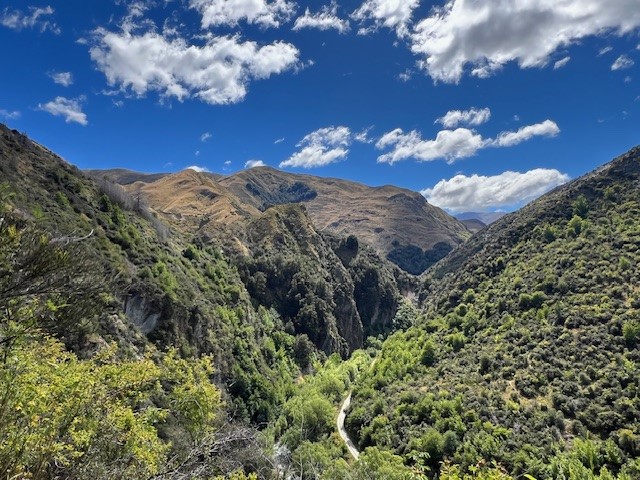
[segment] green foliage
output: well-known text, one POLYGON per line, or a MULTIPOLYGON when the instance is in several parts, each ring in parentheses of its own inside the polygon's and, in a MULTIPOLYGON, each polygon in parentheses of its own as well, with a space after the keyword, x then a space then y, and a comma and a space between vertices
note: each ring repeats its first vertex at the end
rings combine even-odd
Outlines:
POLYGON ((3 393, 2 402, 4 407, 0 419, 0 470, 8 473, 8 477, 23 475, 32 478, 46 478, 58 469, 72 472, 81 468, 87 470, 86 462, 94 462, 93 468, 100 469, 116 460, 123 463, 119 474, 130 478, 137 478, 157 472, 168 447, 157 437, 154 424, 167 415, 156 408, 143 406, 149 399, 159 375, 159 369, 149 360, 132 363, 114 364, 114 349, 106 351, 91 361, 79 361, 72 355, 64 352, 59 343, 49 341, 42 344, 16 347, 0 368, 0 382, 3 393))
POLYGON ((589 203, 587 199, 584 195, 579 195, 576 200, 572 204, 572 210, 574 215, 583 218, 585 218, 589 210, 589 203))
POLYGON ((371 360, 368 354, 362 351, 356 351, 348 361, 343 362, 338 355, 332 355, 323 365, 318 363, 314 364, 315 374, 306 377, 297 388, 293 396, 287 400, 283 407, 282 414, 275 424, 275 435, 294 452, 304 441, 317 442, 328 436, 334 430, 335 420, 338 405, 343 399, 352 382, 363 369, 367 368, 371 360))
POLYGON ((566 228, 569 235, 574 236, 578 236, 583 230, 585 226, 585 222, 579 215, 574 215, 568 223, 566 228))
POLYGON ((386 339, 373 369, 364 372, 355 385, 347 426, 362 449, 371 446, 390 451, 431 478, 435 477, 439 462, 444 462, 439 478, 532 478, 640 479, 637 460, 640 411, 636 393, 640 387, 638 340, 640 336, 638 285, 640 277, 640 201, 636 193, 640 172, 637 154, 612 167, 555 192, 510 217, 509 223, 483 236, 476 236, 437 265, 425 278, 424 306, 417 324, 386 339))
POLYGON ((640 337, 640 321, 634 320, 627 320, 623 325, 623 336, 625 341, 629 347, 635 346, 637 342, 640 337))
POLYGON ((168 354, 159 366, 149 358, 126 362, 117 359, 117 350, 112 346, 89 360, 80 360, 74 355, 65 351, 59 342, 47 338, 26 344, 17 343, 8 351, 4 350, 4 360, 0 366, 0 385, 2 408, 0 418, 0 469, 9 477, 34 478, 49 478, 65 475, 75 478, 145 478, 159 472, 171 449, 171 444, 159 437, 157 427, 170 417, 178 418, 181 426, 200 436, 213 430, 215 414, 221 407, 220 393, 210 381, 211 364, 208 358, 193 363, 177 359, 174 352, 168 354), (159 409, 151 399, 167 405, 159 409))

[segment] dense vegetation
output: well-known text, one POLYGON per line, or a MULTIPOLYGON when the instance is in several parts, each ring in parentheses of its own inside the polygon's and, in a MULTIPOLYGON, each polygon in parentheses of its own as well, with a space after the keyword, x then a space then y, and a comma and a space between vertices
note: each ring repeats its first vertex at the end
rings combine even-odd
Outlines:
POLYGON ((386 256, 389 260, 397 265, 404 270, 415 275, 420 275, 437 262, 445 257, 448 253, 452 251, 452 246, 444 242, 439 242, 433 246, 431 250, 424 250, 414 245, 398 245, 386 256))
POLYGON ((66 349, 62 341, 76 347, 85 357, 90 354, 85 344, 96 346, 100 311, 109 303, 103 275, 90 250, 89 238, 53 237, 34 223, 8 211, 7 205, 10 195, 4 187, 0 193, 0 440, 0 478, 72 478, 76 479, 149 478, 191 478, 204 469, 211 475, 227 473, 244 465, 249 458, 237 453, 240 441, 234 437, 238 429, 222 430, 224 415, 220 390, 212 383, 214 370, 210 355, 186 361, 174 348, 162 352, 148 345, 144 353, 121 349, 115 342, 101 344, 90 358, 82 358, 66 349))
MULTIPOLYGON (((23 135, 1 128, 0 143, 0 478, 130 478, 135 479, 246 478, 506 480, 518 479, 629 480, 640 478, 640 289, 640 150, 635 150, 606 167, 548 195, 480 232, 421 277, 421 294, 414 300, 415 279, 388 264, 355 237, 339 238, 318 232, 301 205, 277 205, 246 224, 238 251, 225 251, 214 238, 170 227, 137 198, 107 180, 93 181, 23 135), (349 391, 354 395, 346 426, 362 452, 357 461, 351 459, 335 428, 336 414, 349 391)), ((308 195, 298 187, 277 195, 308 195)), ((411 262, 425 256, 403 254, 411 262)))
POLYGON ((100 283, 105 295, 91 297, 101 313, 91 320, 88 333, 72 339, 62 328, 58 333, 69 349, 87 357, 106 342, 115 341, 121 350, 133 355, 143 355, 151 343, 163 350, 174 346, 185 359, 212 354, 216 368, 216 380, 222 385, 227 385, 234 417, 264 423, 275 417, 277 405, 284 401, 298 369, 294 361, 294 338, 285 333, 277 314, 264 308, 254 308, 236 270, 223 255, 219 247, 173 230, 154 216, 138 198, 131 197, 118 186, 105 181, 98 185, 45 149, 16 132, 3 130, 0 145, 0 179, 11 198, 5 201, 13 216, 63 239, 87 236, 87 253, 76 261, 91 270, 102 270, 100 283))
POLYGON ((529 474, 539 478, 640 478, 639 342, 640 338, 640 195, 640 151, 636 150, 605 168, 547 196, 482 232, 436 267, 424 281, 425 308, 414 316, 415 326, 386 340, 375 366, 358 381, 347 423, 362 448, 374 445, 402 456, 405 462, 433 475, 443 461, 457 464, 463 472, 482 462, 497 462, 513 475, 529 474))
POLYGON ((341 240, 317 233, 303 207, 291 204, 269 208, 262 217, 248 223, 244 241, 249 250, 236 258, 241 277, 255 303, 273 308, 281 315, 287 332, 307 338, 320 349, 328 354, 336 352, 345 357, 353 350, 362 346, 364 337, 374 333, 385 333, 393 328, 392 322, 400 297, 400 288, 415 288, 405 274, 396 267, 383 261, 370 249, 360 245, 354 236, 341 240))

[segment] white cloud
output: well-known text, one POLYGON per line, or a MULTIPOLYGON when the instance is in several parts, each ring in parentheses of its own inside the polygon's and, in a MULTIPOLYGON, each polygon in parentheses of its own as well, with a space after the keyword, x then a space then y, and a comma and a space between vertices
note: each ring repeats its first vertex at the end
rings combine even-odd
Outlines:
POLYGON ((200 166, 194 165, 190 166, 189 166, 184 170, 192 170, 199 173, 210 173, 210 171, 208 168, 200 166))
POLYGON ((560 130, 555 122, 547 120, 541 123, 523 127, 515 132, 502 132, 494 139, 486 139, 473 129, 463 128, 458 128, 454 130, 443 130, 437 133, 436 138, 432 140, 423 140, 419 132, 415 130, 407 133, 399 128, 386 133, 377 141, 376 148, 381 150, 391 147, 391 151, 378 157, 378 163, 387 163, 392 164, 406 159, 413 158, 419 161, 432 161, 438 159, 444 159, 449 163, 454 163, 456 160, 473 156, 481 149, 493 147, 508 147, 516 145, 537 136, 544 136, 549 137, 556 136, 560 130))
POLYGON ((472 108, 469 110, 464 111, 456 110, 452 110, 448 112, 441 118, 437 119, 435 123, 439 123, 448 128, 454 128, 460 125, 467 125, 476 126, 487 122, 491 116, 491 112, 489 108, 480 109, 472 108))
POLYGON ((403 82, 407 82, 411 79, 412 75, 412 71, 410 69, 406 69, 405 71, 398 74, 398 79, 403 82))
POLYGON ((54 13, 54 9, 50 5, 42 8, 36 7, 28 7, 29 12, 25 13, 20 10, 11 10, 5 8, 0 19, 0 24, 8 28, 18 31, 29 28, 32 29, 37 28, 41 32, 50 31, 55 34, 61 34, 60 28, 48 18, 54 13))
POLYGON ((626 55, 620 55, 611 66, 611 70, 613 71, 627 69, 633 66, 635 63, 631 58, 626 55))
POLYGON ((444 130, 439 132, 434 140, 423 140, 416 130, 407 133, 398 128, 383 135, 376 144, 378 150, 393 146, 392 151, 378 157, 378 162, 394 164, 399 161, 411 158, 421 161, 430 161, 444 157, 450 164, 458 159, 472 156, 486 145, 481 135, 472 130, 464 128, 459 128, 455 130, 444 130))
POLYGON ((55 83, 61 85, 65 87, 71 86, 74 82, 72 72, 51 72, 47 75, 49 75, 55 83))
POLYGON ((353 136, 353 140, 354 140, 361 143, 369 144, 374 142, 374 139, 369 136, 369 132, 373 129, 373 126, 370 126, 357 133, 356 132, 353 136))
POLYGON ((212 139, 212 134, 209 132, 204 132, 200 137, 201 142, 207 142, 211 137, 212 139))
POLYGON ((298 31, 304 28, 315 28, 321 30, 335 29, 342 34, 347 33, 350 29, 349 21, 345 19, 341 19, 337 14, 338 7, 334 0, 330 5, 323 6, 319 12, 314 14, 311 13, 309 8, 306 9, 304 15, 297 18, 292 29, 298 31))
POLYGON ((559 69, 567 65, 571 59, 570 55, 565 57, 555 62, 553 68, 555 70, 559 69))
POLYGON ((599 51, 598 56, 601 56, 606 54, 612 51, 614 49, 610 46, 608 46, 603 48, 599 51))
POLYGON ((421 65, 435 81, 458 83, 465 73, 467 67, 471 67, 472 76, 489 76, 510 61, 516 61, 521 68, 540 67, 548 63, 550 55, 560 48, 577 42, 585 37, 610 33, 617 35, 627 34, 640 27, 640 11, 637 0, 564 0, 560 1, 542 0, 450 0, 442 7, 433 9, 430 15, 416 24, 411 35, 412 52, 423 57, 421 65))
POLYGON ((296 146, 302 149, 295 153, 288 159, 280 163, 281 168, 289 167, 312 168, 324 166, 336 162, 345 158, 349 152, 348 147, 352 141, 352 136, 349 128, 343 126, 333 127, 319 129, 305 136, 296 146))
POLYGON ((501 132, 496 139, 489 142, 491 146, 504 147, 508 147, 516 145, 528 140, 536 136, 554 137, 560 133, 560 130, 556 123, 550 120, 545 120, 544 122, 523 127, 515 132, 501 132))
POLYGON ((84 97, 80 97, 77 99, 68 99, 60 96, 45 104, 39 104, 37 109, 50 113, 51 115, 64 117, 67 123, 75 122, 81 125, 86 126, 88 122, 86 114, 82 112, 82 103, 85 99, 84 97))
POLYGON ((16 119, 20 117, 22 112, 18 111, 9 111, 5 109, 0 109, 0 117, 1 117, 6 120, 16 119))
POLYGON ((250 24, 256 24, 263 28, 278 27, 284 22, 288 22, 295 12, 296 3, 285 0, 275 0, 271 2, 264 0, 190 0, 189 6, 199 11, 202 16, 201 24, 203 29, 223 25, 236 26, 242 19, 250 24))
MULTIPOLYGON (((262 167, 267 165, 261 160, 250 160, 245 163, 245 168, 249 168, 262 167)), ((227 164, 226 162, 225 165, 227 164)))
POLYGON ((359 30, 358 34, 366 34, 376 30, 382 26, 395 30, 400 37, 404 37, 408 34, 409 30, 408 26, 411 21, 413 11, 419 4, 419 0, 365 0, 363 4, 350 16, 355 20, 362 23, 371 23, 370 27, 364 27, 359 30))
POLYGON ((256 79, 265 79, 293 68, 298 64, 298 51, 292 44, 277 42, 261 46, 252 41, 242 41, 237 37, 220 37, 210 36, 203 46, 190 44, 180 38, 168 38, 151 30, 138 36, 125 28, 121 34, 99 29, 95 33, 96 43, 90 50, 91 57, 105 75, 110 86, 117 86, 122 90, 130 90, 141 97, 150 91, 156 91, 165 97, 174 97, 181 101, 186 98, 194 97, 210 104, 228 104, 244 100, 249 82, 256 79))
POLYGON ((274 144, 279 144, 285 141, 285 137, 281 137, 283 138, 276 139, 274 142, 274 144))
POLYGON ((196 157, 199 157, 201 153, 200 150, 196 150, 194 154, 196 157))
POLYGON ((453 212, 493 210, 508 207, 517 207, 536 198, 554 188, 565 183, 570 180, 569 176, 554 169, 535 169, 523 173, 508 171, 496 176, 464 175, 458 175, 448 180, 441 180, 432 188, 421 191, 430 203, 453 212))

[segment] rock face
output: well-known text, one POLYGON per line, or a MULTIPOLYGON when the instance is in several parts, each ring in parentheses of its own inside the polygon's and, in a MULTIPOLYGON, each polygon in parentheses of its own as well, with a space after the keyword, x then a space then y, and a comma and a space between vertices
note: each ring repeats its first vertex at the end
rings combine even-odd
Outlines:
POLYGON ((355 234, 359 241, 372 247, 380 256, 388 259, 409 273, 420 274, 469 237, 470 233, 464 225, 438 208, 431 205, 419 193, 391 186, 371 187, 350 181, 286 173, 269 167, 256 167, 227 177, 206 173, 199 173, 189 170, 158 178, 146 175, 123 174, 120 170, 99 172, 95 171, 91 175, 106 175, 123 182, 130 193, 142 195, 158 213, 165 214, 184 225, 211 232, 219 230, 221 226, 232 226, 257 217, 269 207, 291 203, 304 204, 318 232, 325 232, 344 237, 355 234))
POLYGON ((305 334, 320 348, 328 353, 338 352, 343 355, 362 346, 364 335, 377 331, 389 330, 399 302, 399 288, 394 273, 400 277, 401 273, 391 267, 366 248, 359 248, 354 236, 349 242, 318 233, 302 205, 288 204, 267 209, 264 214, 247 225, 245 242, 249 250, 239 260, 241 276, 252 298, 264 305, 275 308, 289 327, 297 334, 305 334))

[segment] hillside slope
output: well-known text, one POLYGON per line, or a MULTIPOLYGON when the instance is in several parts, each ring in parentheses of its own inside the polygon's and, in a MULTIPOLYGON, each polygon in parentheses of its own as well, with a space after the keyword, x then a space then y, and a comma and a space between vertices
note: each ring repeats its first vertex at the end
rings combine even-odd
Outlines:
POLYGON ((110 342, 116 342, 121 351, 135 358, 142 356, 153 346, 163 350, 174 345, 185 359, 211 353, 216 369, 216 380, 229 394, 229 409, 236 417, 262 422, 268 421, 284 398, 298 369, 293 361, 295 336, 286 334, 277 313, 253 304, 236 269, 215 242, 206 242, 194 235, 186 235, 171 228, 118 186, 102 180, 98 184, 42 146, 15 131, 0 125, 0 184, 15 216, 59 239, 87 238, 80 244, 86 247, 86 255, 77 260, 101 275, 100 290, 91 298, 101 315, 87 318, 77 317, 75 323, 88 325, 81 334, 70 336, 68 332, 55 329, 50 332, 64 341, 67 347, 88 357, 110 342))
POLYGON ((596 171, 550 193, 522 209, 495 222, 434 267, 424 278, 424 307, 413 328, 388 338, 374 367, 361 380, 355 390, 347 426, 363 448, 371 444, 403 455, 405 462, 425 471, 437 472, 441 461, 451 461, 467 468, 483 462, 498 462, 514 475, 528 473, 537 478, 589 479, 594 478, 640 478, 640 368, 640 289, 640 148, 636 148, 596 171))
POLYGON ((0 186, 9 193, 16 214, 61 238, 85 237, 92 249, 91 259, 105 269, 104 296, 103 315, 94 321, 96 333, 90 346, 86 337, 67 342, 74 350, 90 350, 113 339, 133 354, 143 354, 147 346, 178 347, 185 357, 213 354, 219 383, 227 385, 234 404, 234 415, 260 422, 268 421, 283 398, 299 367, 308 368, 310 358, 321 352, 346 355, 363 344, 365 334, 390 332, 402 291, 417 288, 403 272, 354 240, 344 249, 340 240, 317 232, 303 206, 283 207, 263 212, 246 204, 239 206, 213 176, 188 170, 157 179, 151 192, 137 195, 137 185, 144 189, 148 186, 139 180, 132 182, 132 196, 99 172, 91 178, 25 136, 0 125, 0 186), (269 286, 268 295, 255 279, 273 277, 281 259, 297 273, 283 279, 283 284, 269 286), (162 207, 165 215, 153 213, 144 202, 146 196, 162 207), (218 201, 205 203, 208 210, 200 210, 199 196, 218 201), (378 300, 364 303, 365 295, 378 300), (278 243, 280 238, 287 238, 287 244, 278 243))

